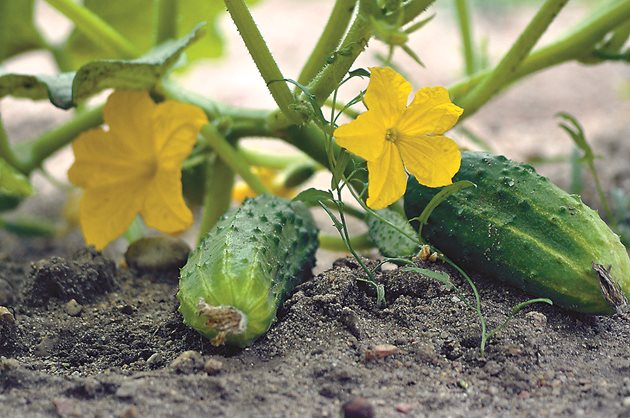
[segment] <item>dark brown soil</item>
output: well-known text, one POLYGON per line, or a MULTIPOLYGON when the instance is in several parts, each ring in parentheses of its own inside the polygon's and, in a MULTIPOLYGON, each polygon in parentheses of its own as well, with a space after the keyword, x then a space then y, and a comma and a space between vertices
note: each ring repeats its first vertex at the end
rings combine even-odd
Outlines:
MULTIPOLYGON (((177 311, 176 276, 137 275, 94 252, 84 249, 68 258, 51 257, 34 264, 7 258, 0 264, 0 298, 14 311, 15 323, 0 320, 0 417, 338 417, 343 403, 361 396, 378 417, 552 417, 630 417, 630 321, 621 317, 591 317, 572 314, 543 304, 529 307, 489 344, 485 357, 479 355, 480 330, 476 316, 450 291, 434 280, 399 270, 384 271, 378 274, 387 291, 387 307, 377 308, 372 290, 356 281, 360 271, 351 259, 340 259, 333 268, 300 286, 279 312, 279 319, 268 334, 247 349, 215 348, 195 332, 185 328, 177 311)), ((527 298, 520 292, 477 278, 484 309, 491 327, 501 323, 513 305, 527 298)), ((469 295, 460 278, 439 264, 423 266, 448 271, 454 281, 469 295)))

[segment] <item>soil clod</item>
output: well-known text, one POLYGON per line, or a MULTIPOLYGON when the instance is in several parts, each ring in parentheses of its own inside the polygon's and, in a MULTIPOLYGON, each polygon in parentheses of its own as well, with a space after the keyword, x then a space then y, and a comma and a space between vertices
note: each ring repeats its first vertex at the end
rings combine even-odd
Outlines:
POLYGON ((41 260, 32 265, 32 270, 29 276, 31 283, 27 286, 25 301, 32 306, 39 306, 44 305, 51 299, 55 298, 65 302, 75 299, 79 303, 83 304, 93 301, 99 296, 111 291, 115 288, 115 264, 110 260, 106 258, 92 248, 87 248, 77 252, 70 260, 58 257, 41 260))

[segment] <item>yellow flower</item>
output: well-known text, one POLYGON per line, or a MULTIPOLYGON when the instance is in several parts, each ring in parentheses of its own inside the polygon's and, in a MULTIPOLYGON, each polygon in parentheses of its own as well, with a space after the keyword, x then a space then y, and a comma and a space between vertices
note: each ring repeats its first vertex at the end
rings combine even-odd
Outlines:
MULTIPOLYGON (((254 174, 256 174, 271 193, 277 196, 287 198, 292 198, 296 193, 294 188, 287 188, 282 183, 277 181, 278 171, 267 167, 257 166, 253 166, 251 169, 254 174)), ((255 197, 257 194, 247 183, 241 180, 237 182, 232 190, 232 200, 240 204, 248 197, 255 197)))
POLYGON ((372 67, 370 80, 364 99, 368 111, 362 114, 355 120, 336 129, 334 135, 337 143, 367 161, 369 182, 367 205, 375 210, 389 206, 404 194, 407 177, 405 169, 422 184, 432 188, 452 184, 452 178, 459 170, 461 159, 459 148, 453 140, 442 135, 456 123, 464 110, 450 102, 447 90, 441 87, 434 87, 419 89, 410 105, 406 105, 412 87, 401 75, 389 68, 372 67))
POLYGON ((141 214, 147 225, 166 233, 175 233, 185 230, 192 224, 193 218, 182 197, 181 170, 182 161, 190 154, 199 130, 207 121, 204 111, 196 107, 172 101, 166 101, 156 105, 145 91, 116 91, 108 98, 104 111, 104 119, 110 129, 97 128, 82 133, 73 143, 75 161, 68 173, 70 181, 85 190, 80 204, 79 219, 86 242, 100 250, 124 232, 137 215, 141 214))

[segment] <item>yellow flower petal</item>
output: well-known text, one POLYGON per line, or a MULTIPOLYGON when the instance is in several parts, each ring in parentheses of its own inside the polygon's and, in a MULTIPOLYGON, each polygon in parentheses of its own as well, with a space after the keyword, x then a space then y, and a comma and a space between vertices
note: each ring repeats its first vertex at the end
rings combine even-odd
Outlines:
POLYGON ((194 106, 173 101, 166 101, 157 105, 153 115, 153 128, 155 135, 152 146, 160 162, 161 168, 168 170, 176 169, 181 163, 190 153, 196 141, 198 133, 201 127, 208 122, 206 115, 200 108, 194 106))
POLYGON ((407 105, 409 95, 412 90, 412 86, 399 74, 390 68, 372 67, 370 69, 371 76, 364 99, 369 112, 372 112, 380 118, 384 127, 390 128, 395 125, 403 113, 407 105))
POLYGON ((167 233, 175 233, 183 231, 192 225, 193 219, 192 213, 185 203, 182 192, 181 174, 181 170, 159 170, 152 181, 145 190, 146 197, 143 206, 141 210, 141 214, 147 226, 154 228, 167 233))
POLYGON ((126 183, 124 187, 117 185, 111 185, 86 189, 80 204, 80 223, 85 240, 88 245, 94 245, 99 251, 112 241, 125 232, 141 208, 144 197, 143 191, 144 181, 130 182, 126 183))
POLYGON ((461 160, 461 155, 457 144, 449 138, 444 136, 421 136, 416 138, 402 137, 397 144, 403 161, 408 172, 411 174, 422 184, 429 187, 441 187, 452 183, 452 178, 459 171, 461 160))
POLYGON ((464 110, 450 102, 447 90, 441 87, 431 87, 419 90, 416 94, 411 104, 404 113, 397 125, 397 129, 403 134, 409 136, 417 136, 427 134, 441 135, 453 127, 464 110))
POLYGON ((153 137, 154 132, 152 115, 155 110, 156 106, 146 91, 124 90, 115 90, 108 98, 104 110, 104 120, 108 124, 110 132, 119 137, 120 141, 129 142, 126 146, 134 149, 133 154, 145 155, 152 149, 153 137))
POLYGON ((368 161, 374 160, 380 157, 385 143, 385 138, 386 128, 380 116, 373 112, 369 111, 358 116, 358 118, 346 124, 339 127, 335 130, 333 135, 337 144, 355 154, 368 161))
POLYGON ((133 149, 127 146, 130 142, 120 140, 110 132, 98 128, 84 132, 74 141, 72 146, 75 157, 75 161, 69 170, 68 175, 70 181, 75 185, 86 188, 103 186, 109 184, 124 182, 131 178, 146 176, 151 164, 150 156, 136 153, 133 149))
POLYGON ((399 151, 393 143, 387 142, 384 147, 383 153, 381 158, 374 161, 368 161, 368 194, 367 205, 371 208, 376 210, 384 208, 390 205, 403 196, 406 188, 407 176, 404 169, 399 151))

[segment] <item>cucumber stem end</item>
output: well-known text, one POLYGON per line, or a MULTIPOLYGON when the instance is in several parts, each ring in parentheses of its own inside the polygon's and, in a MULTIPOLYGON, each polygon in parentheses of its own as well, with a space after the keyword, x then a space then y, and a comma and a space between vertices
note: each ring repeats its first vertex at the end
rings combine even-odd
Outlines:
POLYGON ((199 315, 207 318, 206 326, 217 334, 211 339, 211 343, 215 346, 219 346, 223 344, 228 336, 237 335, 244 333, 247 327, 247 317, 243 312, 233 306, 227 305, 214 306, 207 304, 203 298, 200 298, 197 307, 199 315))

